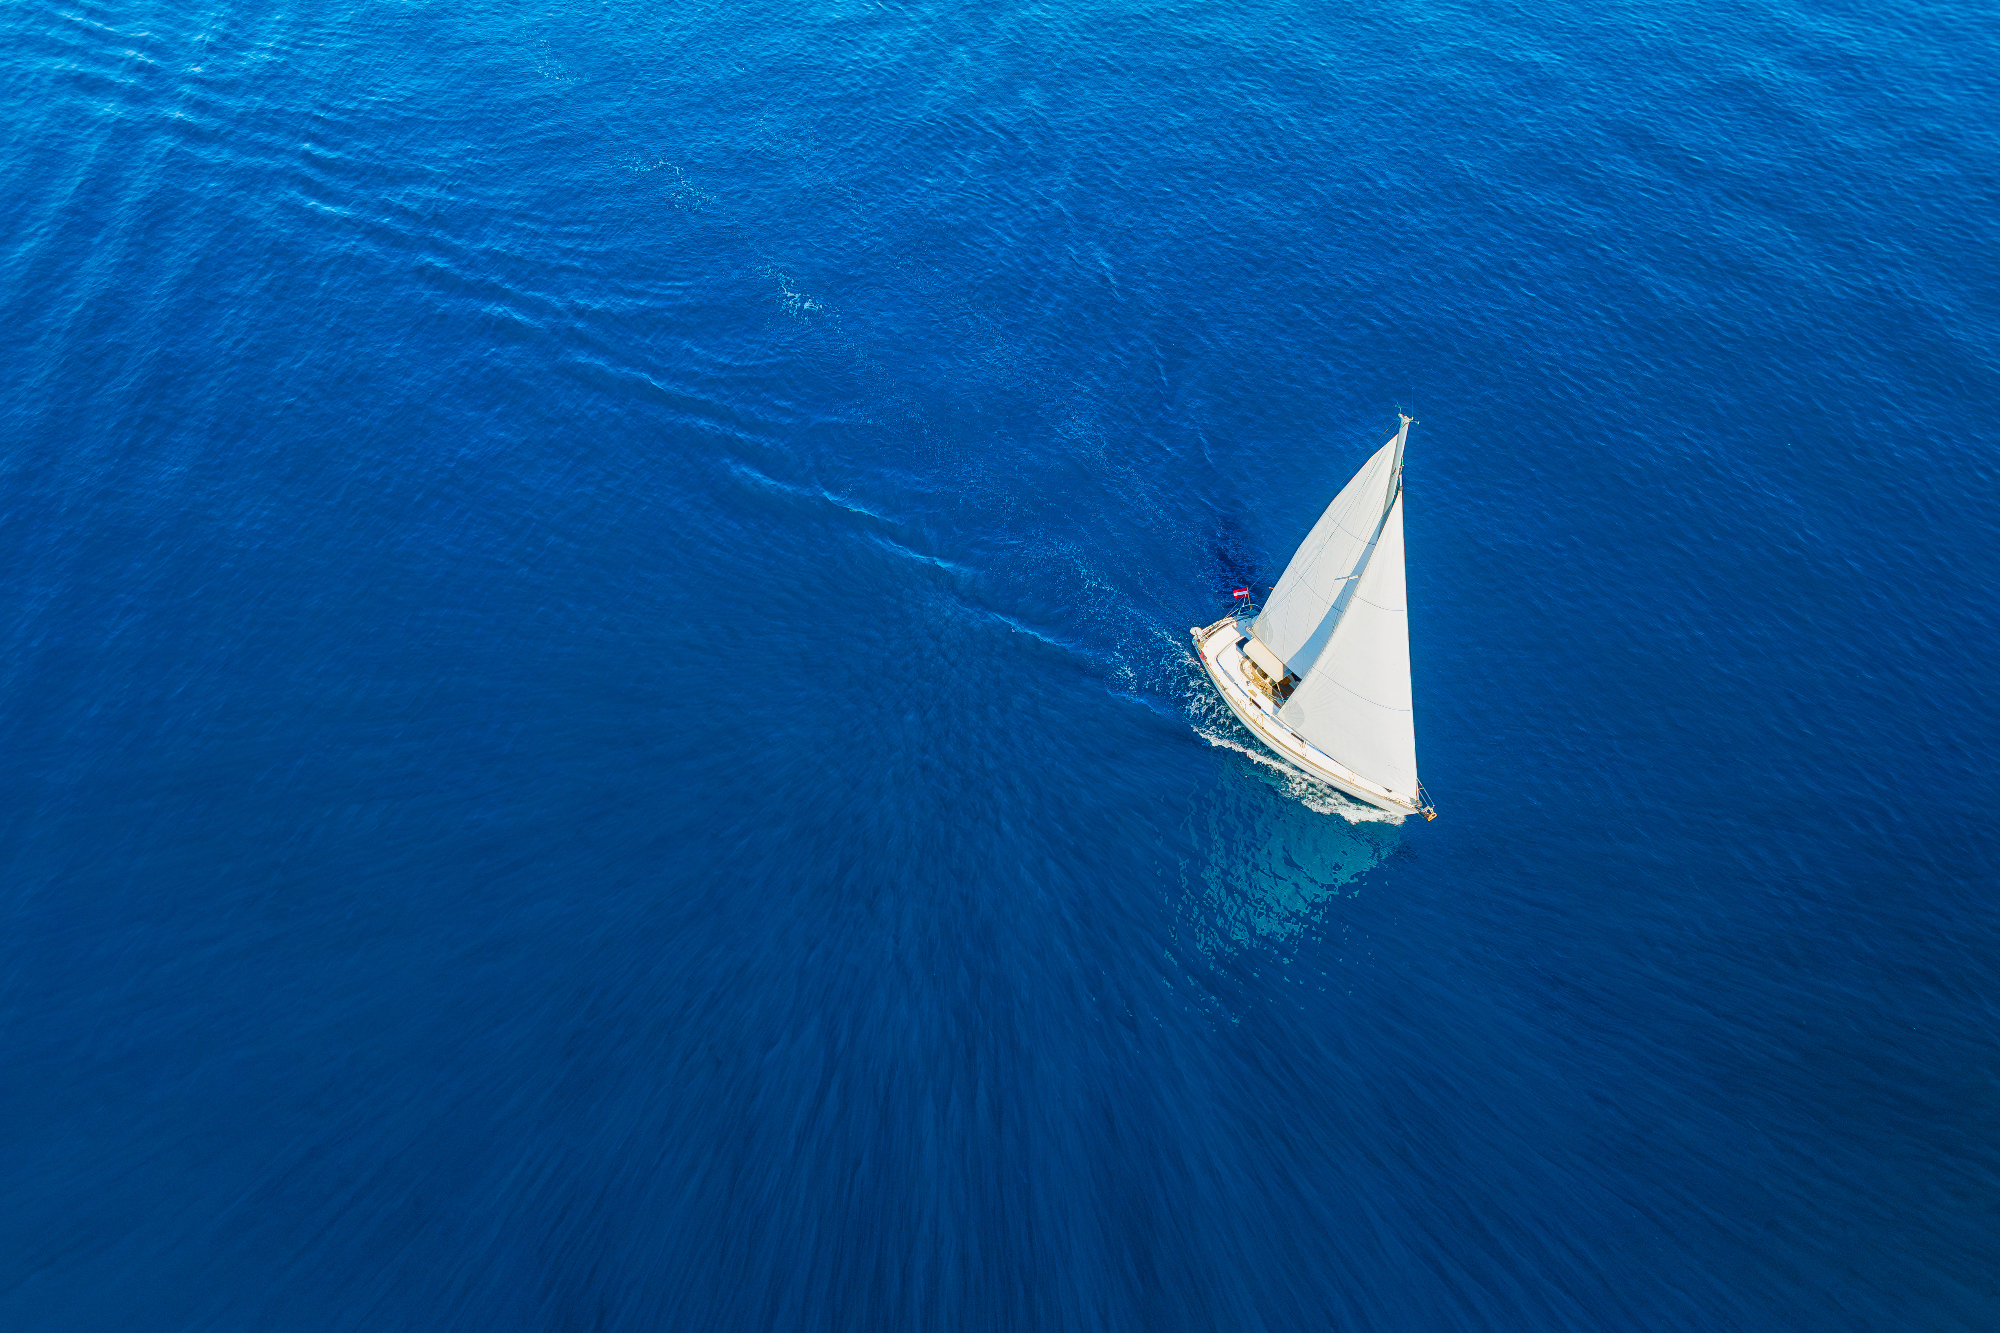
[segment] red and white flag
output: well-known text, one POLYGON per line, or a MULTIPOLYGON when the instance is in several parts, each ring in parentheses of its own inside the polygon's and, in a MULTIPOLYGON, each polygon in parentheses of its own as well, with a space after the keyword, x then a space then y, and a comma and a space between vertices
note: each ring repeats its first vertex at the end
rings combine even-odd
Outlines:
POLYGON ((1233 597, 1237 599, 1247 599, 1250 594, 1250 589, 1247 587, 1233 589, 1233 597))

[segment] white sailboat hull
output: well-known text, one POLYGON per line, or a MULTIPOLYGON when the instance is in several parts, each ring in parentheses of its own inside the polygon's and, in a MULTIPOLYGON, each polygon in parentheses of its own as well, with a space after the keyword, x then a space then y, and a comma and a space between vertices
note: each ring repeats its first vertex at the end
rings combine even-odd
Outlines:
POLYGON ((1233 615, 1209 626, 1191 630, 1198 653, 1209 676, 1230 709, 1268 748, 1314 777, 1367 804, 1393 813, 1430 816, 1430 811, 1416 803, 1407 801, 1345 768, 1291 730, 1279 717, 1279 706, 1256 684, 1248 671, 1243 646, 1248 635, 1233 615))

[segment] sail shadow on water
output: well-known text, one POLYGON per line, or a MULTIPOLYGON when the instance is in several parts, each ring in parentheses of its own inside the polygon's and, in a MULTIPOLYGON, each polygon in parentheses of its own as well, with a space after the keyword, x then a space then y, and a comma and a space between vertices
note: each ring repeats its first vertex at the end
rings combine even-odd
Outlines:
MULTIPOLYGON (((1212 796, 1194 814, 1190 831, 1197 853, 1184 872, 1184 893, 1177 913, 1179 938, 1214 963, 1253 950, 1266 950, 1286 959, 1302 938, 1340 928, 1330 917, 1338 900, 1358 892, 1353 881, 1392 854, 1404 836, 1397 820, 1329 818, 1310 794, 1299 795, 1300 776, 1245 756, 1224 761, 1212 796)), ((1346 801, 1339 794, 1326 791, 1327 801, 1346 801)))
POLYGON ((1268 582, 1268 555, 1256 542, 1244 520, 1237 514, 1225 511, 1217 516, 1210 539, 1204 576, 1205 584, 1220 596, 1226 597, 1230 589, 1242 586, 1261 588, 1268 582))

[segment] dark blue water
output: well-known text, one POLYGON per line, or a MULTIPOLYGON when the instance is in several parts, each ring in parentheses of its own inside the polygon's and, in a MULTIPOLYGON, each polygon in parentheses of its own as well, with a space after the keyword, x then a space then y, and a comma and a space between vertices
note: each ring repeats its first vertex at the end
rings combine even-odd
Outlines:
POLYGON ((1844 1330, 2000 1328, 2000 903, 1995 902, 2000 436, 2000 23, 1975 4, 1194 4, 268 5, 22 0, 0 15, 0 755, 0 1324, 11 1330, 1844 1330), (1260 760, 1202 683, 1185 638, 1243 579, 1264 584, 1402 407, 1416 414, 1407 474, 1419 750, 1436 824, 1375 823, 1260 760))

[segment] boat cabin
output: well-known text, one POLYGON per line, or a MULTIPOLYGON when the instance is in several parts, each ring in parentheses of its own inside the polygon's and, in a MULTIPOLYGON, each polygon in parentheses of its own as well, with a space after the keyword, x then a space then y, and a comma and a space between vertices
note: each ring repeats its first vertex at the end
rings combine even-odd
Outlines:
POLYGON ((1253 635, 1244 644, 1244 654, 1249 677, 1275 701, 1281 703, 1288 698, 1298 683, 1298 677, 1289 673, 1283 661, 1253 635))

